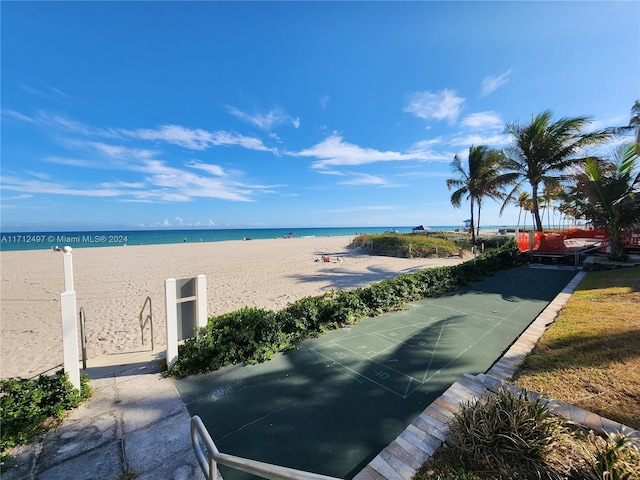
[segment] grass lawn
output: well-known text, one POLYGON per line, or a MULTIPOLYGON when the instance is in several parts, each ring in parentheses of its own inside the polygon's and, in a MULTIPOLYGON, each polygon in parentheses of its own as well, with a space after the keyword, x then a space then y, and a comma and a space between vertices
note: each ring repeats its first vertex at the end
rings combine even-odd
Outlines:
POLYGON ((564 307, 558 317, 525 360, 514 376, 514 384, 581 408, 640 431, 640 267, 626 269, 588 273, 564 307))

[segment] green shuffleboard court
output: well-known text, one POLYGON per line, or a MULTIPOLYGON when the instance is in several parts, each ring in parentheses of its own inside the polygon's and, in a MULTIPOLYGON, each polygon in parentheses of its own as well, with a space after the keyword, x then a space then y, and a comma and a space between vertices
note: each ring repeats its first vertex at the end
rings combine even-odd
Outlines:
MULTIPOLYGON (((502 272, 452 293, 410 304, 406 310, 363 320, 357 325, 331 332, 321 337, 303 342, 295 349, 260 365, 228 367, 218 371, 177 381, 176 385, 191 414, 202 418, 219 450, 225 453, 341 478, 352 478, 430 404, 464 373, 478 374, 486 371, 577 273, 573 270, 523 268, 502 272)), ((254 478, 247 474, 219 467, 226 480, 254 478)))

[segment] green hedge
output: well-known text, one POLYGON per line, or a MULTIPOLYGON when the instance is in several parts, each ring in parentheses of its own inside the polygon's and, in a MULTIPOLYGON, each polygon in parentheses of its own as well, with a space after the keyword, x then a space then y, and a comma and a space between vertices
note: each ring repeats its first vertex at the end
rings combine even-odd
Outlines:
POLYGON ((374 283, 365 288, 332 291, 323 295, 306 297, 290 304, 278 312, 257 308, 246 308, 226 314, 210 318, 206 327, 200 330, 197 337, 189 340, 179 347, 179 356, 170 373, 178 377, 215 370, 230 364, 251 364, 266 361, 279 352, 293 347, 295 343, 356 322, 363 318, 401 309, 408 303, 454 290, 460 286, 486 277, 499 270, 521 265, 524 260, 515 243, 511 241, 498 249, 492 250, 457 266, 426 269, 374 283))
POLYGON ((18 379, 12 378, 0 380, 0 412, 1 434, 0 446, 2 451, 15 446, 31 442, 41 433, 47 430, 48 426, 55 425, 55 421, 63 418, 65 411, 75 408, 85 399, 91 396, 91 389, 88 384, 88 375, 81 375, 81 391, 74 388, 64 370, 60 370, 52 377, 41 375, 35 379, 18 379))

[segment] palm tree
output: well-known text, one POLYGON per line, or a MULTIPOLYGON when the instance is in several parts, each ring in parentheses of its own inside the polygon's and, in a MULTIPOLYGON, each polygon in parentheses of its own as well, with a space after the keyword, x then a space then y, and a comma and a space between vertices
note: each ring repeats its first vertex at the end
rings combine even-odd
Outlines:
MULTIPOLYGON (((547 214, 548 228, 550 229, 552 228, 551 221, 551 216, 552 212, 555 208, 553 204, 556 199, 562 190, 559 182, 557 181, 549 182, 543 184, 543 193, 542 197, 544 204, 544 209, 542 216, 542 220, 544 217, 544 212, 545 210, 547 214)), ((553 226, 555 229, 555 221, 553 226)))
POLYGON ((586 209, 582 206, 586 203, 577 191, 576 186, 566 186, 564 190, 559 193, 557 197, 559 201, 558 209, 561 215, 561 220, 563 215, 565 222, 569 222, 569 218, 572 219, 572 225, 576 226, 578 218, 583 218, 582 212, 586 209))
MULTIPOLYGON (((517 227, 519 227, 520 219, 521 214, 523 209, 528 213, 532 207, 532 203, 530 195, 526 192, 521 192, 518 198, 519 214, 517 227)), ((524 225, 526 229, 526 219, 527 213, 525 213, 525 218, 524 225)))
POLYGON ((502 166, 503 157, 498 151, 492 150, 486 146, 481 145, 469 147, 468 164, 468 170, 464 167, 462 159, 456 154, 451 165, 455 177, 447 180, 447 189, 457 188, 450 197, 453 207, 459 208, 464 197, 470 199, 470 203, 472 243, 476 244, 476 232, 474 218, 474 211, 477 203, 479 220, 482 200, 486 196, 496 200, 505 197, 502 188, 513 181, 515 175, 502 173, 502 166))
MULTIPOLYGON (((530 196, 527 192, 520 192, 520 193, 517 199, 513 197, 510 199, 510 203, 518 207, 519 209, 518 219, 516 229, 519 229, 520 222, 522 217, 522 211, 528 212, 531 201, 530 196)), ((504 203, 499 213, 502 214, 508 203, 504 203)), ((523 223, 523 227, 526 228, 526 212, 525 214, 525 222, 523 223)))
POLYGON ((635 128, 636 132, 636 138, 635 151, 637 155, 640 155, 640 100, 636 100, 631 110, 632 115, 629 124, 630 127, 635 128))
POLYGON ((640 166, 640 158, 636 151, 637 144, 630 144, 620 148, 614 155, 612 159, 594 158, 587 159, 581 172, 576 175, 577 185, 576 190, 585 197, 590 203, 583 213, 593 221, 594 225, 604 227, 610 235, 611 249, 609 257, 613 260, 624 260, 626 256, 623 241, 623 231, 627 232, 640 225, 640 174, 637 170, 640 166))
POLYGON ((624 134, 631 130, 635 130, 635 144, 636 153, 640 156, 640 100, 636 100, 633 105, 631 109, 631 117, 628 125, 619 127, 612 127, 605 130, 610 133, 617 135, 624 134))
POLYGON ((539 200, 538 191, 541 183, 546 184, 557 182, 559 176, 571 165, 584 160, 575 156, 586 147, 604 142, 612 134, 601 131, 585 134, 581 133, 582 129, 590 122, 590 118, 583 116, 562 118, 556 121, 552 121, 552 112, 546 111, 533 117, 530 123, 526 125, 520 125, 516 123, 507 124, 506 130, 513 136, 513 143, 505 149, 506 168, 518 176, 519 181, 506 199, 508 201, 519 189, 522 182, 526 180, 531 186, 531 196, 533 203, 532 213, 534 218, 534 228, 538 231, 543 231, 539 210, 539 200))

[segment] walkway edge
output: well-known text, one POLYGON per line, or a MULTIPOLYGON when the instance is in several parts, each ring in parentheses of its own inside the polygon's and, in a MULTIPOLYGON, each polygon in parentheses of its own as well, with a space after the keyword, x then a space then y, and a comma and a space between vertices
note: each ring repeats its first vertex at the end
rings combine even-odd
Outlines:
MULTIPOLYGON (((547 329, 555 320, 558 314, 585 275, 585 271, 580 271, 518 338, 505 353, 486 373, 475 376, 470 374, 463 375, 437 399, 430 405, 392 442, 381 452, 360 472, 355 476, 353 480, 410 480, 427 460, 446 442, 450 435, 449 420, 460 408, 460 404, 477 400, 485 391, 496 391, 503 386, 516 390, 521 390, 517 386, 508 383, 518 367, 547 329)), ((555 413, 598 432, 605 433, 621 432, 630 438, 640 447, 640 432, 587 411, 552 399, 545 399, 555 413)), ((540 396, 534 392, 528 392, 534 396, 540 396)))

